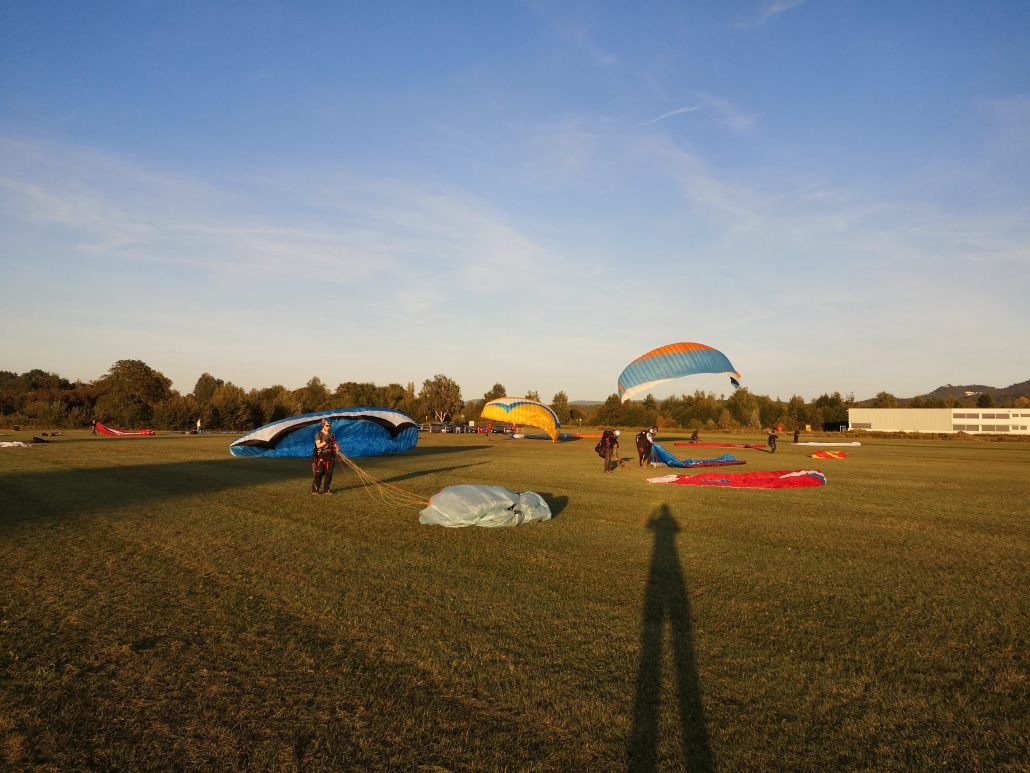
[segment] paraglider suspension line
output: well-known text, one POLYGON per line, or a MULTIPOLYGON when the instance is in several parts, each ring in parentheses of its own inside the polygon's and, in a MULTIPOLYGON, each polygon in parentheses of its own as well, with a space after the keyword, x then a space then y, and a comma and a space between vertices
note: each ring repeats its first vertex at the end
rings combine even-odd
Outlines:
POLYGON ((354 472, 366 490, 373 499, 392 506, 415 506, 422 508, 429 504, 429 500, 402 489, 384 481, 380 480, 361 468, 351 460, 338 452, 337 455, 340 461, 354 472))

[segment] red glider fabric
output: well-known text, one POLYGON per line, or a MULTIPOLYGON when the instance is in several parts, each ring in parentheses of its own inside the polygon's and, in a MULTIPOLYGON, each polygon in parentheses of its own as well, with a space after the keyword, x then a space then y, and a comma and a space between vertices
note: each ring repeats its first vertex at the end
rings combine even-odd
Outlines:
POLYGON ((714 447, 727 448, 766 448, 766 444, 739 444, 717 443, 701 443, 679 442, 675 442, 674 446, 714 447))
POLYGON ((846 459, 847 457, 845 452, 839 451, 826 451, 820 450, 811 455, 812 458, 821 459, 846 459))
POLYGON ((97 421, 96 426, 97 432, 104 435, 117 436, 151 436, 156 434, 154 430, 146 429, 135 432, 122 431, 108 427, 97 421))
POLYGON ((798 470, 796 471, 763 471, 744 473, 727 473, 711 472, 694 475, 670 475, 648 479, 648 483, 660 483, 676 485, 690 485, 738 488, 795 488, 824 486, 826 482, 825 476, 818 470, 798 470))

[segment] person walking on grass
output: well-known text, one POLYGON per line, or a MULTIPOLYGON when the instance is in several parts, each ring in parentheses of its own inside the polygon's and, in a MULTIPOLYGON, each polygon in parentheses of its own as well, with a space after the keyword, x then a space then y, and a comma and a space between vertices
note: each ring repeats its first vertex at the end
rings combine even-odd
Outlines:
POLYGON ((775 427, 773 427, 768 437, 768 444, 770 448, 770 453, 776 453, 778 435, 775 427))
POLYGON ((330 490, 336 456, 339 451, 337 442, 328 419, 323 418, 320 432, 315 437, 312 466, 313 472, 312 495, 320 494, 319 488, 323 481, 322 494, 333 494, 330 490))
POLYGON ((799 443, 800 433, 800 429, 796 428, 794 432, 793 439, 793 444, 797 444, 799 443))

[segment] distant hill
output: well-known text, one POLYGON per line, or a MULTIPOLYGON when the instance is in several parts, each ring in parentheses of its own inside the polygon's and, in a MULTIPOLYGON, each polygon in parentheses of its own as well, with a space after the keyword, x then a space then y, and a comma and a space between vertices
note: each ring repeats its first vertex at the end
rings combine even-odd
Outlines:
POLYGON ((1004 388, 999 388, 983 385, 964 385, 956 386, 948 384, 940 387, 929 393, 921 396, 925 398, 943 398, 954 397, 958 398, 975 397, 982 393, 990 394, 994 399, 1015 399, 1022 396, 1030 396, 1030 379, 1004 388))
MULTIPOLYGON (((1004 388, 973 384, 969 385, 956 385, 946 384, 930 392, 919 396, 925 399, 935 398, 940 399, 956 398, 962 400, 976 400, 980 394, 986 393, 991 395, 995 401, 1001 401, 1014 400, 1024 396, 1030 397, 1030 379, 1004 388)), ((871 407, 874 397, 854 403, 856 407, 871 407)), ((913 398, 898 398, 899 406, 906 406, 913 398)))

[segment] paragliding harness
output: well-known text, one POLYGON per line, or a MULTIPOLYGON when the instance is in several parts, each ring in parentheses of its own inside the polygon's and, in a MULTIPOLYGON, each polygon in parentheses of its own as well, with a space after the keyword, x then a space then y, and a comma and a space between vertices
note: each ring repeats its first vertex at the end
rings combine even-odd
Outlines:
MULTIPOLYGON (((328 431, 328 444, 319 450, 317 443, 313 449, 312 466, 313 473, 317 473, 320 465, 327 472, 331 469, 334 464, 334 460, 339 453, 338 445, 334 435, 328 431)), ((322 434, 321 430, 318 435, 322 434)))
POLYGON ((599 442, 595 447, 595 452, 602 458, 606 458, 608 452, 612 454, 612 460, 616 462, 616 468, 624 468, 626 465, 625 460, 619 458, 617 450, 617 438, 612 430, 605 430, 599 442))
POLYGON ((655 461, 653 450, 653 443, 647 438, 648 430, 643 430, 635 436, 636 447, 641 459, 646 458, 649 463, 655 461))

